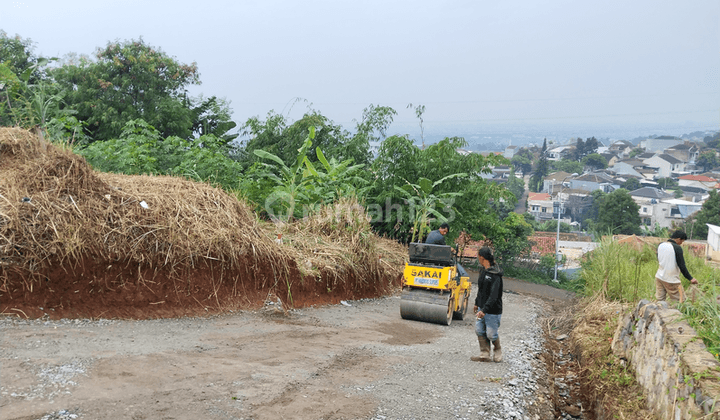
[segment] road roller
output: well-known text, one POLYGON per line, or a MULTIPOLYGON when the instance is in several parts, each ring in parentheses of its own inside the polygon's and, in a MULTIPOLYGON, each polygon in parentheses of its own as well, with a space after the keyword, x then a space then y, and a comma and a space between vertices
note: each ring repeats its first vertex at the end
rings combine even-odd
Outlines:
POLYGON ((456 256, 450 246, 421 243, 410 243, 409 248, 409 260, 404 269, 400 309, 401 318, 406 319, 445 325, 450 325, 453 319, 463 320, 468 307, 471 293, 471 284, 468 277, 461 277, 456 267, 456 256))

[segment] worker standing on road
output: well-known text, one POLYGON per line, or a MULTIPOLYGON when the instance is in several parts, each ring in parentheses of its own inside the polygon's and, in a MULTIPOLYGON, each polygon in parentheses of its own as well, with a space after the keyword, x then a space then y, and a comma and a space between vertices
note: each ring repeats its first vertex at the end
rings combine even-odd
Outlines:
MULTIPOLYGON (((438 229, 431 231, 426 239, 425 243, 429 244, 442 245, 446 245, 445 238, 449 231, 449 227, 448 223, 442 223, 438 229)), ((463 277, 468 277, 466 270, 458 263, 456 263, 456 267, 460 276, 463 277)))
POLYGON ((681 230, 676 230, 671 236, 669 240, 659 245, 657 253, 659 266, 655 276, 656 284, 656 298, 658 301, 669 300, 677 301, 682 303, 685 299, 683 287, 679 276, 681 272, 692 284, 698 284, 697 280, 693 278, 687 270, 681 246, 684 241, 688 239, 685 232, 681 230))
POLYGON ((485 246, 478 251, 478 259, 482 269, 478 278, 478 292, 475 301, 474 310, 476 317, 475 329, 480 347, 480 356, 471 356, 471 361, 487 362, 491 361, 499 362, 503 361, 502 349, 498 333, 501 321, 502 311, 502 296, 503 288, 502 269, 496 265, 492 251, 489 247, 485 246), (490 357, 491 343, 493 344, 494 354, 492 360, 490 357))

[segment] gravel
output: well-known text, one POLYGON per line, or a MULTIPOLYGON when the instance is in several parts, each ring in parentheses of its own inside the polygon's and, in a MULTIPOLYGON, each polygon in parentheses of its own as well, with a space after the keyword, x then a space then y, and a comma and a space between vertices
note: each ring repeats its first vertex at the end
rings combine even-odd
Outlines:
MULTIPOLYGON (((380 366, 375 379, 361 384, 345 383, 337 389, 349 397, 362 397, 377 402, 371 415, 363 418, 380 420, 403 419, 520 419, 535 420, 549 418, 537 401, 543 391, 542 378, 548 377, 539 354, 543 351, 543 336, 538 320, 546 305, 538 298, 508 293, 504 296, 505 308, 500 333, 503 341, 504 363, 476 363, 468 359, 479 351, 471 315, 447 327, 401 320, 398 313, 399 297, 346 301, 340 305, 289 311, 286 319, 307 328, 352 330, 383 322, 392 322, 433 332, 438 337, 428 343, 405 345, 391 344, 375 339, 360 343, 350 342, 340 350, 322 348, 324 361, 342 356, 393 361, 380 366)), ((220 344, 195 337, 210 330, 221 320, 242 318, 251 322, 253 334, 275 334, 278 327, 262 321, 262 311, 237 313, 214 318, 191 318, 137 321, 105 320, 23 320, 15 318, 0 318, 0 333, 25 331, 25 339, 0 346, 0 360, 22 360, 21 367, 34 375, 31 386, 19 386, 22 371, 10 379, 4 371, 0 388, 2 402, 43 400, 51 406, 53 401, 62 397, 66 405, 32 418, 40 420, 88 418, 82 401, 72 401, 72 394, 78 383, 93 375, 93 367, 104 356, 97 356, 111 349, 118 355, 142 355, 166 352, 213 352, 220 344), (89 337, 79 342, 68 337, 89 337), (57 330, 64 334, 48 334, 57 330)), ((222 413, 208 418, 258 419, 249 404, 236 403, 236 413, 228 414, 227 407, 210 407, 208 413, 222 413)), ((319 411, 316 418, 344 419, 343 412, 328 416, 319 411)), ((227 387, 239 383, 236 378, 227 378, 227 387)), ((266 381, 274 375, 257 372, 266 381)), ((306 380, 318 374, 309 370, 306 380)), ((197 384, 210 388, 218 384, 197 384)), ((285 387, 297 385, 278 383, 285 387)))

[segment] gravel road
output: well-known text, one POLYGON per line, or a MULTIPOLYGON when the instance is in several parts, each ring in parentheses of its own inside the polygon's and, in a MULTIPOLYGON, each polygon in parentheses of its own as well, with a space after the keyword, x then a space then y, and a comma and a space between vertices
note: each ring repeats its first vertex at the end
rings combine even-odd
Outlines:
POLYGON ((543 394, 544 367, 539 357, 544 343, 538 320, 547 309, 547 301, 527 294, 505 293, 501 331, 505 359, 504 363, 478 363, 468 360, 479 351, 471 316, 448 327, 400 319, 398 295, 389 297, 286 312, 271 304, 256 312, 243 311, 214 317, 135 321, 117 320, 40 320, 0 319, 1 344, 0 351, 0 419, 435 419, 550 419, 547 399, 543 394))

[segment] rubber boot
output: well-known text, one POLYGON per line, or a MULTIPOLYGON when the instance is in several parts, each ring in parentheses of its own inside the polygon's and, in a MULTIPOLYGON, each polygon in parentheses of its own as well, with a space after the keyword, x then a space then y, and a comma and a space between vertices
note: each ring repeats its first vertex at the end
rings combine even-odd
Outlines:
POLYGON ((482 337, 478 336, 478 340, 480 349, 480 356, 475 356, 471 357, 471 361, 482 362, 487 362, 491 361, 490 356, 490 342, 486 337, 482 337))
POLYGON ((496 362, 502 362, 503 358, 501 345, 499 337, 493 342, 494 350, 493 361, 496 362))

